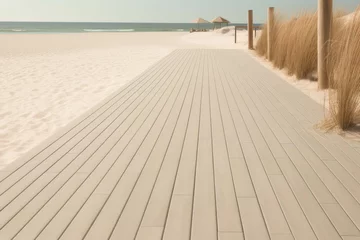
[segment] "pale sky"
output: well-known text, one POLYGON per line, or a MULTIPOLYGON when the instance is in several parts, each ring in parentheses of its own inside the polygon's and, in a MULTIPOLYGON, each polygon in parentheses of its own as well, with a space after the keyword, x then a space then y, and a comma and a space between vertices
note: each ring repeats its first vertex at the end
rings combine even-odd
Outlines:
MULTIPOLYGON (((197 17, 201 17, 210 20, 217 16, 222 16, 234 23, 246 22, 248 9, 254 9, 254 14, 255 22, 262 23, 266 18, 267 7, 272 6, 281 13, 291 15, 304 10, 315 10, 317 6, 317 0, 0 0, 0 21, 32 21, 83 22, 190 22, 197 17)), ((353 10, 360 4, 359 0, 334 0, 334 8, 349 11, 353 10)))

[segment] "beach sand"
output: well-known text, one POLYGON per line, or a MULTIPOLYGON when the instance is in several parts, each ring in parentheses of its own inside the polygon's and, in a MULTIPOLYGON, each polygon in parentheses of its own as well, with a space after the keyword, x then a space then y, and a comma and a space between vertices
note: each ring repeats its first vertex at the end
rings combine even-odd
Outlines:
POLYGON ((0 169, 14 161, 49 137, 56 131, 95 105, 175 49, 182 48, 229 48, 242 49, 246 48, 247 31, 238 32, 238 44, 234 44, 234 30, 224 33, 218 31, 214 32, 184 33, 175 32, 143 33, 89 33, 57 34, 2 34, 0 41, 0 64, 2 68, 0 72, 0 169))

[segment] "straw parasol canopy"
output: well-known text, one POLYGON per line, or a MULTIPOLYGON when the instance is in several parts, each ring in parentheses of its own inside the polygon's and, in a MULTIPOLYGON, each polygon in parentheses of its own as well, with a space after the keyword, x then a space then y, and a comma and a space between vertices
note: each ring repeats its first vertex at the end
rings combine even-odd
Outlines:
POLYGON ((212 24, 213 22, 215 26, 216 23, 219 23, 220 24, 220 28, 222 23, 226 23, 227 24, 231 22, 226 19, 220 16, 219 16, 217 17, 216 18, 212 20, 212 24))
POLYGON ((199 24, 200 23, 208 23, 210 22, 202 18, 196 18, 198 19, 194 20, 194 22, 199 24))
POLYGON ((202 18, 198 18, 194 20, 194 23, 197 23, 198 27, 199 30, 199 24, 204 23, 208 23, 210 22, 202 18))

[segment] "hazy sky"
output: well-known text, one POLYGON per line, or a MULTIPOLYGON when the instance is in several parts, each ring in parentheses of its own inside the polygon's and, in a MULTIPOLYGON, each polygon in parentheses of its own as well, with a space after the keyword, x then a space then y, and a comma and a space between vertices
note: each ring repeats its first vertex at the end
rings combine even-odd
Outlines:
MULTIPOLYGON (((124 22, 189 22, 198 17, 202 17, 209 20, 220 15, 235 23, 246 22, 247 14, 247 9, 254 9, 254 14, 255 22, 263 22, 266 17, 267 7, 272 6, 283 13, 290 15, 303 10, 315 10, 317 5, 317 0, 0 0, 0 21, 59 21, 124 22)), ((359 3, 359 0, 334 0, 334 7, 349 11, 355 9, 359 3)))

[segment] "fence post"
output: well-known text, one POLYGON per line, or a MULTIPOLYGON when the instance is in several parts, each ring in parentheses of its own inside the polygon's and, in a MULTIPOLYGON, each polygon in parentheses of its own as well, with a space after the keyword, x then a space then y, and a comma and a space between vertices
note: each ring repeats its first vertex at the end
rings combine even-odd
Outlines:
POLYGON ((267 35, 267 57, 270 62, 272 59, 272 55, 273 51, 272 46, 273 48, 273 38, 274 40, 273 34, 274 16, 274 7, 269 7, 268 10, 268 18, 267 35))
POLYGON ((253 49, 253 10, 248 10, 248 49, 253 49))
POLYGON ((329 81, 326 69, 326 58, 328 54, 329 48, 329 44, 331 28, 332 16, 332 0, 318 0, 318 89, 327 89, 329 86, 329 81))
POLYGON ((237 42, 237 29, 235 25, 235 45, 237 42))

